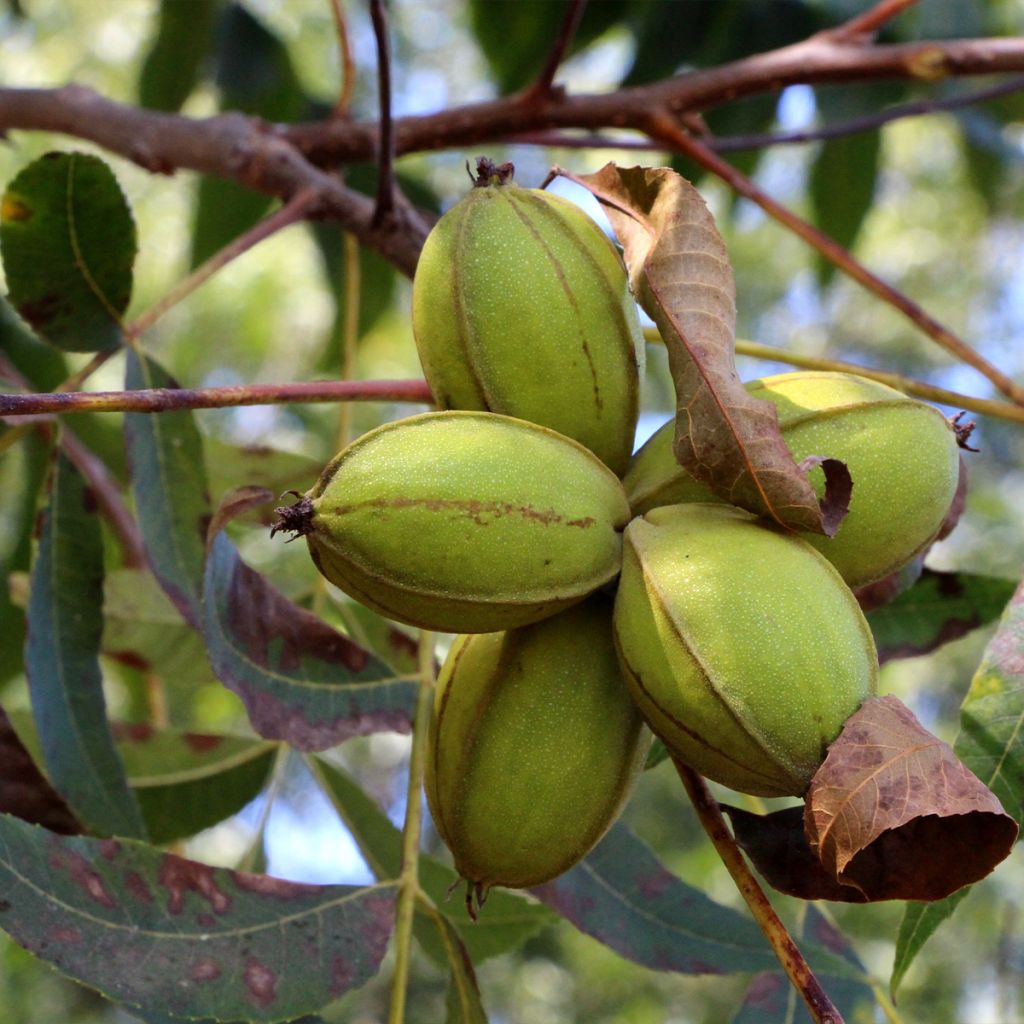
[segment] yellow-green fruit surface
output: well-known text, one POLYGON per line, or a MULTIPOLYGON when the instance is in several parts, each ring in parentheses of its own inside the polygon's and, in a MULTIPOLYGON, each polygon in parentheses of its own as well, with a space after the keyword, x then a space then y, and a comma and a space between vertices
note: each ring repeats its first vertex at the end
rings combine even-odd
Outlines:
POLYGON ((438 831, 453 853, 456 868, 463 877, 486 888, 496 884, 521 888, 552 879, 583 858, 615 820, 641 769, 650 739, 623 680, 612 639, 611 602, 600 595, 537 624, 509 631, 460 637, 455 641, 439 676, 426 772, 426 793, 438 831))
POLYGON ((615 603, 615 639, 631 690, 647 722, 670 751, 705 776, 737 790, 765 796, 802 794, 849 715, 876 689, 877 661, 872 636, 857 602, 832 565, 802 539, 762 525, 754 517, 729 505, 696 504, 659 507, 632 522, 626 530, 622 573, 615 603))
POLYGON ((395 620, 430 629, 454 632, 488 632, 536 621, 578 601, 616 576, 621 562, 621 534, 630 514, 620 481, 595 455, 578 443, 535 424, 495 414, 451 411, 425 414, 384 425, 360 437, 332 461, 310 493, 312 516, 306 536, 315 564, 328 579, 367 606, 395 620))
MULTIPOLYGON (((797 462, 810 455, 832 456, 846 463, 854 480, 850 509, 834 538, 807 533, 801 535, 835 564, 850 587, 857 588, 891 575, 931 543, 941 525, 956 492, 960 457, 953 429, 938 410, 879 383, 853 375, 822 372, 798 372, 764 378, 745 385, 753 396, 771 401, 776 406, 783 437, 797 462)), ((680 468, 672 452, 673 424, 669 423, 654 434, 635 456, 623 481, 635 515, 659 506, 684 502, 722 500, 680 468)), ((811 473, 819 495, 824 487, 820 468, 811 473)))
POLYGON ((583 443, 619 474, 625 471, 632 449, 637 418, 644 343, 625 270, 617 251, 596 224, 573 204, 547 192, 507 184, 477 187, 439 220, 425 242, 415 273, 412 306, 414 332, 424 372, 440 408, 495 411, 548 426, 583 443))

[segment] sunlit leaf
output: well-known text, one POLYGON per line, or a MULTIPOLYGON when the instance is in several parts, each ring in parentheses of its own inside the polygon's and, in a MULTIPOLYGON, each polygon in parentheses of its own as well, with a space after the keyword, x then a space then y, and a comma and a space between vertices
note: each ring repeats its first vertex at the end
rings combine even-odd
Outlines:
MULTIPOLYGON (((953 750, 999 798, 1004 809, 1020 824, 1024 823, 1024 585, 1020 585, 1005 610, 995 635, 989 643, 961 708, 961 731, 954 744, 953 750)), ((926 906, 909 903, 901 924, 890 985, 894 992, 928 938, 953 912, 966 894, 965 889, 945 900, 926 906)))
POLYGON ((26 665, 32 705, 48 777, 81 821, 100 833, 138 837, 146 834, 138 806, 131 792, 108 725, 98 657, 102 627, 103 549, 95 499, 78 472, 63 454, 56 461, 31 580, 26 665))
POLYGON ((392 928, 395 887, 314 886, 210 867, 130 841, 65 838, 7 816, 0 816, 0 924, 16 941, 58 969, 114 999, 153 1012, 226 1021, 277 1022, 315 1010, 368 980, 377 970, 392 928))
POLYGON ((59 347, 71 351, 104 351, 121 345, 121 319, 131 295, 136 242, 134 220, 116 178, 101 159, 87 154, 52 152, 28 165, 8 186, 0 203, 0 240, 11 303, 38 334, 59 347))
MULTIPOLYGON (((128 413, 124 422, 125 440, 132 472, 132 486, 140 526, 152 570, 171 600, 190 624, 200 624, 205 534, 211 512, 203 465, 202 441, 191 411, 168 411, 157 414, 128 413)), ((177 387, 176 382, 154 361, 131 350, 127 354, 126 389, 177 387)))
POLYGON ((409 731, 416 690, 416 680, 399 674, 311 613, 291 603, 264 578, 242 562, 235 548, 222 531, 228 520, 241 511, 267 503, 273 495, 258 488, 226 498, 212 524, 204 588, 205 631, 210 659, 219 679, 242 699, 254 729, 265 738, 281 739, 302 750, 322 750, 353 736, 384 730, 409 731))

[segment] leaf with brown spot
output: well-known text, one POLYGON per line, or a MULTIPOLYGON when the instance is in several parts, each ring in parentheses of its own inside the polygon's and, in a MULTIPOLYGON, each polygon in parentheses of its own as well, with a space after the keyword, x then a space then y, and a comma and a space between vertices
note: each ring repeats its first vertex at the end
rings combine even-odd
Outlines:
POLYGON ((227 496, 210 524, 204 588, 205 633, 210 660, 219 679, 242 698, 255 731, 266 738, 283 740, 300 750, 323 750, 353 736, 388 730, 409 731, 417 688, 415 677, 398 673, 311 613, 290 602, 263 577, 243 563, 222 529, 236 516, 272 498, 269 492, 256 488, 239 490, 227 496))
MULTIPOLYGON (((689 974, 720 974, 773 969, 778 964, 764 937, 753 921, 731 908, 718 904, 668 871, 641 840, 619 822, 581 863, 557 878, 530 891, 584 933, 600 941, 625 958, 649 968, 689 974)), ((839 957, 823 947, 808 944, 802 949, 813 970, 852 978, 857 974, 839 957)))
POLYGON ((71 977, 145 1013, 228 1021, 279 1022, 318 1010, 348 990, 362 985, 377 972, 392 930, 396 889, 392 884, 367 887, 304 885, 207 866, 128 840, 112 844, 82 837, 62 837, 0 814, 0 926, 20 944, 71 977))
MULTIPOLYGON (((1024 582, 1017 588, 1004 612, 997 630, 987 647, 961 708, 961 731, 954 744, 954 751, 996 795, 1018 824, 1024 823, 1024 586, 1024 582)), ((912 904, 907 907, 898 937, 891 985, 894 991, 925 942, 953 912, 967 891, 962 890, 945 900, 926 906, 912 904)))
POLYGON ((11 303, 40 336, 64 350, 90 352, 115 350, 122 341, 121 317, 127 308, 132 290, 136 235, 132 212, 110 168, 96 156, 80 153, 51 152, 29 164, 7 186, 0 208, 0 240, 11 303))
POLYGON ((876 642, 880 662, 927 653, 938 647, 998 618, 1015 590, 1014 580, 963 573, 948 573, 924 569, 918 581, 890 602, 869 612, 867 618, 876 642))
POLYGON ((843 494, 850 480, 847 470, 834 466, 821 506, 805 472, 797 466, 779 431, 777 413, 772 403, 752 397, 739 381, 734 356, 736 306, 733 274, 726 249, 702 197, 692 185, 670 168, 620 168, 610 163, 595 174, 572 178, 589 189, 603 206, 623 248, 635 297, 657 325, 666 346, 677 397, 675 452, 677 460, 693 476, 729 502, 772 519, 787 528, 834 535, 845 513, 843 494))
POLYGON ((859 888, 869 900, 902 899, 925 901, 941 899, 988 874, 1010 851, 1018 833, 1017 823, 1004 811, 996 796, 957 758, 949 746, 926 731, 909 710, 896 697, 869 698, 847 722, 812 781, 806 799, 805 826, 812 849, 835 880, 859 888))
POLYGON ((75 834, 81 832, 81 827, 63 799, 49 784, 23 745, 6 712, 0 706, 0 812, 8 813, 28 822, 42 825, 52 831, 62 834, 75 834))

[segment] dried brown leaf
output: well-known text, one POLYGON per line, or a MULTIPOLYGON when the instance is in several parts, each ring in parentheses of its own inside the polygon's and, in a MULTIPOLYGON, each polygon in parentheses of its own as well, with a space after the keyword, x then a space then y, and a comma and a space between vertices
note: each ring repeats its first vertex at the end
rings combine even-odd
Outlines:
POLYGON ((724 499, 789 528, 833 535, 844 513, 834 487, 828 487, 821 508, 805 473, 796 464, 779 431, 776 409, 770 402, 754 398, 742 386, 735 367, 734 350, 736 310, 734 280, 726 249, 701 195, 686 180, 669 168, 620 168, 610 163, 593 175, 573 177, 601 202, 620 240, 636 298, 657 325, 666 344, 677 397, 675 453, 680 465, 724 499))
POLYGON ((943 898, 988 874, 1009 852, 1017 836, 1017 823, 1005 812, 996 796, 955 756, 951 748, 922 727, 909 709, 894 697, 870 698, 848 721, 813 780, 806 796, 805 826, 810 844, 825 867, 838 882, 859 888, 869 900, 898 899, 929 901, 943 898))

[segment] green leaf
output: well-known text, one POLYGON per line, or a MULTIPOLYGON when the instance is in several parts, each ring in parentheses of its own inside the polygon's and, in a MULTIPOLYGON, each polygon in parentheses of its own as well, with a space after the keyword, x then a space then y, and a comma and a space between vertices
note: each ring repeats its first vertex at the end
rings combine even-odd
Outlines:
MULTIPOLYGON (((750 918, 713 901, 666 870, 639 838, 622 824, 615 824, 603 840, 580 864, 554 880, 530 890, 579 929, 631 961, 650 968, 690 974, 744 973, 775 968, 778 962, 759 929, 750 918)), ((803 951, 812 968, 845 977, 859 977, 859 973, 839 956, 822 947, 804 943, 803 951)))
MULTIPOLYGON (((812 1024, 812 1020, 802 1000, 781 971, 760 972, 751 982, 740 1010, 732 1020, 733 1024, 812 1024)), ((819 971, 819 979, 823 984, 830 999, 846 1021, 871 1019, 875 1001, 872 989, 865 981, 844 977, 835 977, 819 971)), ((814 905, 809 905, 799 935, 828 948, 848 962, 863 978, 867 977, 865 968, 844 935, 821 914, 814 905)))
MULTIPOLYGON (((485 55, 500 92, 507 93, 528 85, 539 73, 558 34, 568 8, 568 3, 553 3, 549 0, 470 0, 469 11, 472 30, 485 55)), ((603 0, 586 6, 570 46, 570 54, 581 51, 625 15, 628 4, 620 0, 603 0)))
MULTIPOLYGON (((460 878, 453 870, 432 857, 421 855, 419 862, 420 884, 452 926, 475 962, 510 951, 556 920, 550 910, 510 890, 492 889, 476 923, 471 921, 461 900, 453 902, 447 897, 460 878)), ((353 837, 373 873, 381 880, 397 878, 400 871, 402 835, 376 803, 343 771, 320 758, 309 760, 311 769, 353 837)), ((439 962, 443 962, 447 952, 439 945, 435 923, 421 911, 417 911, 416 936, 427 951, 439 962)))
POLYGON ((30 562, 31 538, 39 492, 46 473, 50 447, 48 433, 44 430, 28 433, 0 457, 0 684, 22 670, 22 652, 25 636, 25 613, 11 601, 8 583, 10 572, 28 570, 30 562))
POLYGON ((102 640, 103 654, 129 666, 157 673, 174 695, 197 685, 216 681, 208 660, 202 636, 189 626, 150 573, 139 569, 118 569, 107 574, 104 589, 104 630, 102 640))
POLYGON ((266 446, 253 445, 241 446, 230 444, 212 437, 203 440, 206 469, 210 491, 214 494, 225 494, 246 485, 264 487, 278 495, 289 489, 306 490, 313 486, 323 468, 323 462, 310 456, 266 446))
POLYGON ((465 946, 452 922, 440 916, 436 923, 447 953, 450 967, 450 978, 446 1001, 446 1024, 487 1024, 488 1019, 483 1006, 473 965, 465 946))
MULTIPOLYGON (((954 751, 964 763, 999 799, 1005 811, 1021 825, 1024 821, 1024 584, 1020 584, 1006 608, 995 635, 988 644, 961 708, 961 730, 953 746, 954 751)), ((925 942, 953 912, 969 890, 965 888, 943 900, 925 905, 908 903, 899 932, 890 987, 894 993, 925 942)))
POLYGON ((210 867, 131 841, 64 838, 6 816, 0 816, 0 924, 16 941, 63 972, 114 999, 148 1012, 231 1021, 277 1022, 316 1010, 366 981, 378 970, 392 927, 396 887, 314 886, 210 867))
MULTIPOLYGON (((815 223, 827 235, 848 250, 853 247, 865 218, 872 207, 879 163, 880 145, 880 132, 876 129, 826 141, 822 146, 812 168, 809 187, 815 223)), ((830 281, 836 269, 834 263, 818 257, 818 283, 823 286, 830 281)))
POLYGON ((961 573, 946 573, 925 569, 917 582, 891 602, 869 612, 867 618, 876 642, 880 661, 926 653, 998 618, 1015 589, 1015 582, 1006 579, 961 573))
POLYGON ((102 626, 103 548, 95 500, 76 470, 63 454, 57 458, 32 576, 28 616, 29 634, 26 646, 26 668, 33 711, 39 731, 44 762, 51 782, 82 821, 99 833, 139 837, 145 834, 141 813, 128 785, 107 721, 98 655, 102 626))
POLYGON ((202 63, 210 48, 219 0, 192 0, 186 4, 178 0, 161 0, 157 33, 141 68, 138 91, 140 105, 169 113, 179 110, 198 82, 202 63))
MULTIPOLYGON (((216 34, 216 81, 221 93, 221 110, 234 110, 275 122, 292 122, 304 114, 307 103, 285 45, 256 18, 238 3, 231 3, 223 10, 216 34)), ((191 265, 195 267, 255 224, 268 212, 275 200, 223 179, 204 177, 200 179, 192 239, 191 265)))
MULTIPOLYGON (((193 835, 237 813, 260 793, 272 768, 278 748, 278 744, 239 736, 195 733, 169 729, 157 730, 144 723, 113 723, 112 730, 129 784, 141 808, 151 842, 163 844, 193 835)), ((27 750, 38 759, 40 755, 38 734, 30 714, 14 711, 8 716, 27 750)))
POLYGON ((389 667, 308 611, 291 603, 259 574, 244 564, 222 530, 235 512, 256 504, 265 504, 271 495, 253 488, 255 494, 230 496, 217 514, 208 551, 204 587, 204 628, 210 660, 219 679, 242 699, 255 731, 266 738, 283 740, 300 750, 322 750, 352 736, 384 730, 409 731, 417 684, 414 678, 395 674, 389 667))
MULTIPOLYGON (((41 342, 18 317, 4 295, 0 297, 0 350, 5 358, 35 391, 52 391, 69 375, 66 357, 58 350, 41 342)), ((14 384, 16 379, 12 373, 9 381, 0 368, 0 382, 14 384)))
POLYGON ((118 348, 122 338, 121 319, 131 296, 136 239, 133 215, 112 172, 101 159, 87 154, 51 152, 23 169, 8 186, 0 207, 0 242, 11 302, 19 314, 47 341, 68 351, 105 351, 118 348))
MULTIPOLYGON (((153 414, 131 413, 125 415, 124 430, 137 513, 150 565, 163 588, 189 624, 200 625, 205 533, 211 511, 203 466, 202 440, 190 410, 153 414)), ((177 387, 176 383, 156 362, 130 349, 127 354, 126 389, 177 387)))

